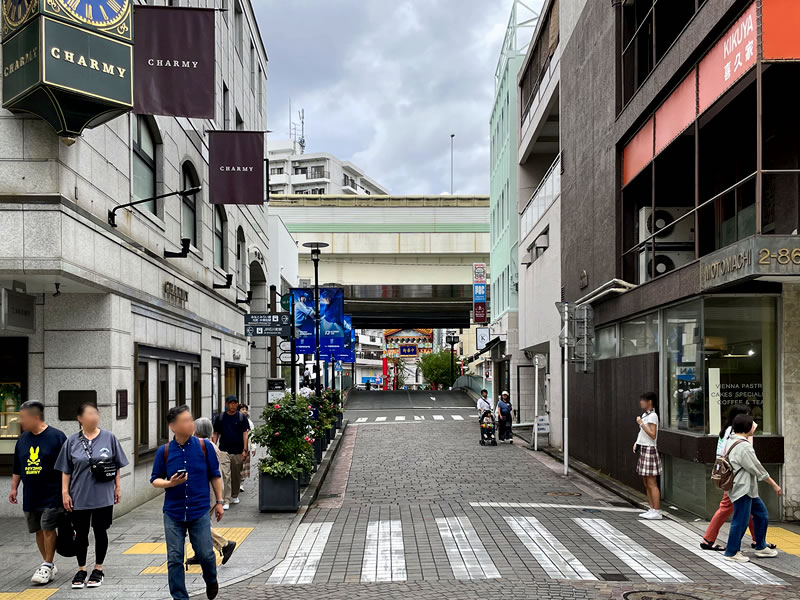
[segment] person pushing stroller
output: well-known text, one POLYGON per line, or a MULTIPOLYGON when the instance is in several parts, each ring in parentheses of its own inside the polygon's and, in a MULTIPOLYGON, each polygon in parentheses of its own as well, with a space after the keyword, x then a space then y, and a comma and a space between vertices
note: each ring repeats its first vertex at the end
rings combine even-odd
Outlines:
POLYGON ((492 445, 497 445, 495 434, 494 407, 487 390, 483 389, 481 392, 481 397, 477 400, 478 417, 481 435, 479 444, 484 445, 488 442, 492 445))

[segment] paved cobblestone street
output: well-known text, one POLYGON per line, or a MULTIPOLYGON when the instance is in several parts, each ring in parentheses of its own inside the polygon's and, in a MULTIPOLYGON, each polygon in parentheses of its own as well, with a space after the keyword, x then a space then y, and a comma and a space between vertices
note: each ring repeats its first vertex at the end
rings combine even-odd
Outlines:
MULTIPOLYGON (((332 598, 480 598, 490 595, 525 598, 566 599, 622 598, 627 591, 678 591, 703 599, 797 599, 797 578, 769 569, 769 561, 756 559, 744 566, 723 561, 721 554, 700 551, 697 531, 678 521, 645 522, 636 517, 640 511, 578 476, 562 477, 552 462, 518 445, 479 446, 475 418, 387 422, 375 420, 381 402, 391 402, 387 393, 373 394, 378 409, 369 421, 350 426, 318 500, 294 534, 286 558, 270 572, 224 590, 223 598, 297 598, 313 596, 332 598)), ((420 414, 425 414, 420 393, 414 400, 420 414)), ((388 417, 399 409, 390 404, 383 412, 388 417)), ((362 394, 359 408, 347 418, 366 410, 362 394)), ((469 403, 450 399, 453 407, 469 403)))

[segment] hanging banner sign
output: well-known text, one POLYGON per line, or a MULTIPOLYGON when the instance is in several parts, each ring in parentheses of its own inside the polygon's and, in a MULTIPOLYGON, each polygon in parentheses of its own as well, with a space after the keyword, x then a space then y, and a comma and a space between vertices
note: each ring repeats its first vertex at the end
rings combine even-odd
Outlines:
POLYGON ((476 323, 485 323, 487 319, 486 302, 486 290, 487 284, 486 271, 486 267, 485 263, 473 263, 473 321, 476 323))
POLYGON ((295 331, 295 350, 297 354, 313 354, 315 351, 315 326, 314 295, 312 290, 308 289, 292 289, 291 291, 294 307, 295 331))
POLYGON ((247 131, 211 131, 209 135, 209 178, 210 198, 212 204, 264 204, 264 133, 247 131))
POLYGON ((320 321, 321 351, 327 354, 336 349, 344 349, 344 292, 343 288, 322 288, 320 292, 320 321))
POLYGON ((347 363, 355 363, 355 348, 356 346, 355 331, 352 327, 352 315, 344 315, 344 332, 343 345, 342 349, 335 351, 334 354, 335 359, 347 363))
POLYGON ((159 7, 138 5, 134 11, 134 23, 136 34, 134 50, 134 61, 136 76, 134 88, 134 112, 141 114, 213 119, 215 115, 215 9, 159 7))

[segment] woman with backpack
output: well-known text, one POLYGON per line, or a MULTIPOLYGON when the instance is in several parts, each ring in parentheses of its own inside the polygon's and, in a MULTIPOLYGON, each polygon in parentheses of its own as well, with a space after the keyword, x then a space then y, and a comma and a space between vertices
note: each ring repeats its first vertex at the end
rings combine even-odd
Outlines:
POLYGON ((69 512, 75 531, 76 558, 79 566, 70 586, 75 589, 100 587, 104 578, 103 564, 108 548, 108 538, 107 531, 112 524, 113 506, 121 501, 120 478, 120 469, 128 464, 128 460, 117 438, 112 432, 99 428, 100 416, 97 406, 91 402, 82 402, 78 408, 77 419, 80 424, 80 431, 68 437, 57 459, 55 468, 62 473, 62 497, 64 509, 69 512), (94 533, 95 547, 95 565, 91 574, 87 574, 87 557, 90 527, 94 533))
POLYGON ((766 539, 769 515, 766 507, 759 496, 758 483, 765 480, 772 487, 778 496, 782 495, 782 490, 765 469, 758 459, 752 444, 747 439, 755 434, 756 425, 752 416, 745 414, 739 414, 732 421, 732 435, 726 444, 725 455, 730 464, 733 475, 733 483, 728 495, 733 504, 733 515, 725 555, 726 559, 737 562, 747 562, 751 560, 740 551, 742 538, 752 514, 754 532, 755 556, 761 558, 775 557, 778 553, 775 549, 767 546, 766 539))
MULTIPOLYGON (((727 492, 723 491, 723 497, 707 528, 700 546, 703 550, 724 551, 724 547, 715 543, 722 525, 729 520, 733 513, 733 505, 727 492)), ((716 457, 719 458, 724 456, 726 444, 732 433, 733 420, 740 414, 750 415, 750 408, 745 405, 736 405, 730 408, 727 424, 720 430, 717 444, 716 457)), ((751 536, 755 537, 754 532, 752 518, 749 526, 751 536)), ((748 440, 752 445, 752 436, 748 440)))

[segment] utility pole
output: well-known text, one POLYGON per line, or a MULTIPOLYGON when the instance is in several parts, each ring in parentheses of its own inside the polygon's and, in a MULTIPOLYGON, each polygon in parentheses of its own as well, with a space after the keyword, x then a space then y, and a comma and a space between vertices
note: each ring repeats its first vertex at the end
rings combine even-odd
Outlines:
POLYGON ((451 146, 451 181, 450 192, 452 196, 454 193, 454 140, 455 134, 450 134, 451 146))

